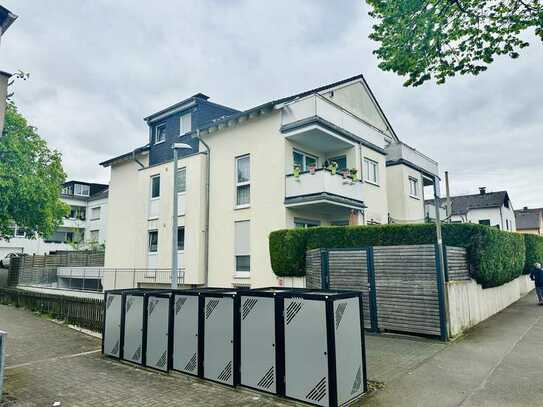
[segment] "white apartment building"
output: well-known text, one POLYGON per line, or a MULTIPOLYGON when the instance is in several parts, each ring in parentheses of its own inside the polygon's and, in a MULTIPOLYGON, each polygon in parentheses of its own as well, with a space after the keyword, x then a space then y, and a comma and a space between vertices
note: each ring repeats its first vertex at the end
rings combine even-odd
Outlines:
POLYGON ((438 174, 437 163, 399 140, 363 77, 359 75, 351 78, 242 111, 211 103, 206 95, 198 94, 146 118, 149 129, 148 145, 104 162, 103 166, 111 168, 108 209, 108 243, 106 247, 105 266, 119 268, 170 268, 171 264, 173 227, 177 228, 178 241, 177 254, 186 285, 245 286, 304 285, 303 279, 277 279, 271 268, 267 236, 276 229, 333 225, 389 223, 391 219, 417 223, 424 219, 424 186, 433 183, 438 174), (173 221, 173 173, 179 177, 177 226, 173 221), (173 168, 172 143, 187 143, 192 149, 181 150, 178 168, 173 168))
POLYGON ((105 244, 107 236, 107 215, 108 185, 75 181, 64 182, 60 199, 70 207, 70 211, 56 231, 52 235, 45 238, 30 239, 15 224, 13 236, 9 241, 0 239, 0 259, 11 253, 20 253, 41 255, 55 251, 73 250, 78 247, 72 242, 80 242, 81 248, 87 248, 93 245, 105 244))

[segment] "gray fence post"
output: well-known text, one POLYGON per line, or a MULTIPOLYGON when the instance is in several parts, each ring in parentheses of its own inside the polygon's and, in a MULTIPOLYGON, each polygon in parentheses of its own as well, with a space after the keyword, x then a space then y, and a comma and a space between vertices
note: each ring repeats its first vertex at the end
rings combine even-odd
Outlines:
POLYGON ((371 330, 375 332, 379 332, 378 316, 377 301, 377 293, 375 273, 374 254, 374 247, 366 247, 368 279, 369 304, 371 326, 371 330))
POLYGON ((321 288, 324 289, 330 289, 330 284, 329 263, 329 250, 327 249, 321 249, 321 288))
POLYGON ((2 401, 3 397, 2 398, 3 388, 4 376, 5 360, 5 356, 6 350, 5 352, 6 345, 7 333, 3 331, 0 331, 0 401, 2 401))

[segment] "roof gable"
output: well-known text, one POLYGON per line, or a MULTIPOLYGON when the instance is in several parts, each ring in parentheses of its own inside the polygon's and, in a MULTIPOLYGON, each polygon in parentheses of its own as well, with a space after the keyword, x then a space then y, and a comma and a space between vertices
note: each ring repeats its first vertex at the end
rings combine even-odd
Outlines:
MULTIPOLYGON (((499 191, 497 192, 489 192, 470 195, 454 196, 450 197, 451 201, 452 211, 452 216, 458 216, 467 214, 469 210, 491 208, 499 208, 510 200, 507 191, 499 191)), ((440 206, 446 205, 446 198, 441 198, 440 202, 440 206)), ((431 204, 434 202, 427 199, 426 203, 431 204)))

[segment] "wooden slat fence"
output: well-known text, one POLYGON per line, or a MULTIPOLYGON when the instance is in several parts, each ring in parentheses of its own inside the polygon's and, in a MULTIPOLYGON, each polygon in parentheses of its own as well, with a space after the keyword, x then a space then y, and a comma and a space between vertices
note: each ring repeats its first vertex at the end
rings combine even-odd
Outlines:
POLYGON ((449 281, 467 281, 471 278, 469 270, 469 265, 466 248, 447 246, 446 249, 446 256, 448 269, 448 273, 449 281))
POLYGON ((101 332, 103 324, 103 300, 99 299, 83 298, 74 297, 25 291, 18 289, 6 288, 0 290, 0 303, 9 305, 13 305, 42 313, 51 315, 53 318, 97 332, 101 332))

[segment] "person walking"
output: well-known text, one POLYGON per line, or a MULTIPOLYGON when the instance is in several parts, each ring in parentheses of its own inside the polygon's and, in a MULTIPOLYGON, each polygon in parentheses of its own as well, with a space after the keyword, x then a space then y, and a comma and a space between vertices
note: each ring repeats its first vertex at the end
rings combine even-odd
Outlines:
POLYGON ((533 268, 530 274, 530 279, 535 282, 536 293, 538 298, 539 304, 539 305, 543 305, 543 271, 542 267, 540 263, 535 263, 533 268))

